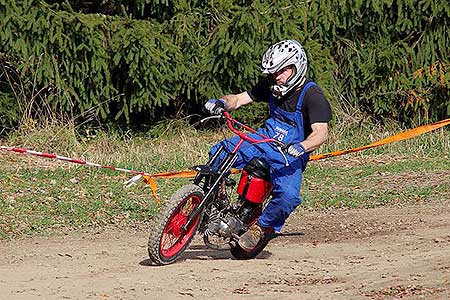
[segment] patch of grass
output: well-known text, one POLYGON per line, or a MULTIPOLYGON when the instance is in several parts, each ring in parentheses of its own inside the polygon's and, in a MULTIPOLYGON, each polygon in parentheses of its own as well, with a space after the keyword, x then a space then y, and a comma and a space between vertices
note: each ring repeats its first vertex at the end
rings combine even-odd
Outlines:
POLYGON ((74 228, 111 224, 124 224, 132 222, 144 222, 156 213, 157 206, 146 189, 141 186, 125 190, 120 183, 125 180, 126 176, 120 175, 84 168, 71 168, 59 167, 49 170, 24 167, 9 175, 2 173, 0 180, 2 184, 0 207, 2 213, 0 217, 0 231, 2 236, 12 236, 20 234, 45 232, 50 229, 67 227, 74 228))
POLYGON ((371 207, 385 205, 450 199, 450 160, 438 158, 425 158, 393 157, 389 155, 381 155, 366 159, 361 159, 357 164, 346 161, 344 157, 335 163, 325 163, 321 165, 320 162, 311 163, 305 174, 303 190, 304 206, 321 208, 332 207, 371 207))

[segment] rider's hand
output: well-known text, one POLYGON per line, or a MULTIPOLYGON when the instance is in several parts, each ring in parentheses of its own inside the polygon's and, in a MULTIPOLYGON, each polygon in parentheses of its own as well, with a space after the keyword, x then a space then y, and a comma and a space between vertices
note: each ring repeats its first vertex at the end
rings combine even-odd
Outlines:
POLYGON ((225 101, 222 99, 211 99, 207 101, 204 106, 208 113, 215 115, 219 115, 223 113, 225 110, 225 101))
POLYGON ((296 143, 290 145, 287 150, 288 154, 297 158, 301 157, 305 152, 305 150, 304 146, 300 143, 296 143))

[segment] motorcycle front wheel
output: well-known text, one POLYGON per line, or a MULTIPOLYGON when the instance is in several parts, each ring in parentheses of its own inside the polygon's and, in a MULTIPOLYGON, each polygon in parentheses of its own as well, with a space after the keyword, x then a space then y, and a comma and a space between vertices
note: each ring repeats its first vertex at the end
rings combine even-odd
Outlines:
POLYGON ((186 230, 182 230, 182 226, 186 223, 189 216, 195 208, 200 204, 204 197, 204 192, 198 185, 190 184, 181 188, 173 194, 169 201, 165 204, 156 221, 149 238, 148 247, 149 258, 157 265, 166 265, 174 262, 188 247, 198 228, 202 216, 202 212, 194 219, 186 230))

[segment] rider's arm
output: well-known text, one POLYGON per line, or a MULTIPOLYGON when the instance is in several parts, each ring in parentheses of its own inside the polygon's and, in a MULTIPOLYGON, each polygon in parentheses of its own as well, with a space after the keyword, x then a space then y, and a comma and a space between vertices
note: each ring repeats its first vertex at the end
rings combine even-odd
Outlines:
POLYGON ((322 91, 317 85, 308 90, 307 95, 309 97, 305 97, 304 103, 306 112, 308 114, 311 126, 311 133, 307 135, 305 140, 300 143, 305 148, 306 152, 311 152, 317 149, 324 143, 327 138, 328 134, 328 124, 332 118, 332 114, 331 107, 329 103, 326 99, 322 91))
POLYGON ((305 140, 300 143, 305 149, 306 152, 311 152, 315 150, 321 146, 325 141, 327 139, 328 133, 328 123, 313 123, 312 125, 311 123, 312 132, 305 140))
POLYGON ((245 92, 238 94, 231 94, 222 96, 221 99, 225 100, 225 107, 226 111, 231 111, 236 109, 243 105, 249 104, 249 103, 253 102, 246 90, 245 92))

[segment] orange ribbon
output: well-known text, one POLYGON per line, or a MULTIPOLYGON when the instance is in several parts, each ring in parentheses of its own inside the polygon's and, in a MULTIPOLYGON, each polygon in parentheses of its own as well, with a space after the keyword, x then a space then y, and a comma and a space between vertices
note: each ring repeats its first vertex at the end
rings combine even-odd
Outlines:
POLYGON ((398 141, 409 139, 445 126, 450 124, 450 119, 446 119, 441 121, 434 123, 422 126, 402 132, 393 136, 380 140, 365 146, 357 147, 352 149, 344 150, 337 151, 324 154, 314 155, 310 157, 310 160, 318 160, 342 155, 355 152, 364 150, 380 146, 398 141))
MULTIPOLYGON (((323 154, 314 155, 310 157, 310 161, 314 161, 332 157, 340 156, 345 154, 352 153, 368 149, 403 140, 409 139, 445 126, 450 124, 450 119, 447 119, 434 123, 417 127, 383 139, 367 145, 346 150, 341 150, 323 154)), ((153 178, 191 178, 196 176, 197 172, 192 170, 186 170, 184 171, 180 171, 156 173, 149 176, 144 176, 144 182, 150 186, 153 195, 156 199, 158 204, 160 203, 160 199, 157 194, 157 186, 153 178)), ((233 169, 231 173, 239 173, 240 170, 233 169)))

